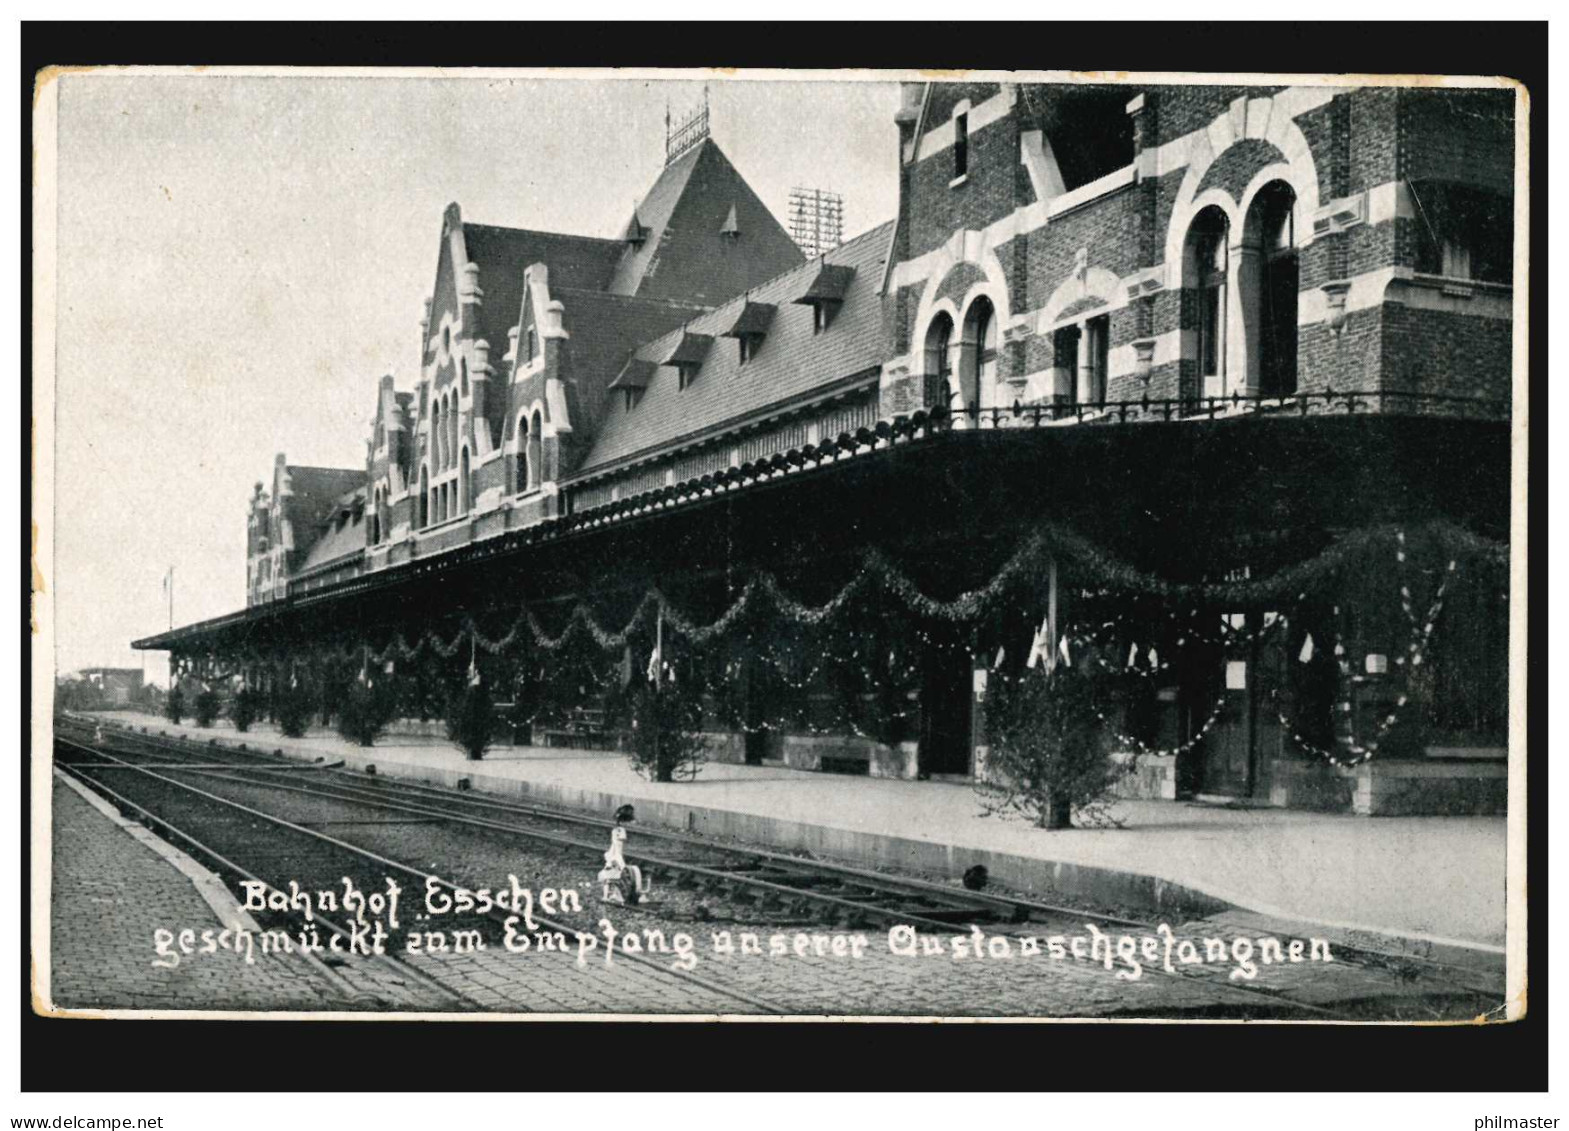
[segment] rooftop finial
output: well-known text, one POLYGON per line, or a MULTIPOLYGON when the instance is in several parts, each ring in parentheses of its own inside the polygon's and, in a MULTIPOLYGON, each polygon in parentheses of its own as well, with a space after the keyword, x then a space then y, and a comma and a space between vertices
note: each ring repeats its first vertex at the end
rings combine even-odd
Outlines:
POLYGON ((709 136, 709 114, 708 89, 705 83, 703 105, 678 121, 672 120, 667 99, 666 126, 666 166, 699 144, 709 136))

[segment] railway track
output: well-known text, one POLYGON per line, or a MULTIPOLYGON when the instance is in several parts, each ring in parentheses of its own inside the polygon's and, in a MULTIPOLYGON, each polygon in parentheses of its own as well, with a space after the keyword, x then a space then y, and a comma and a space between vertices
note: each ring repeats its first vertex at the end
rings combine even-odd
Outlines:
MULTIPOLYGON (((255 881, 287 897, 284 886, 292 879, 305 891, 340 887, 343 877, 363 872, 366 866, 416 882, 422 891, 430 883, 453 895, 463 886, 436 873, 389 857, 297 822, 181 781, 104 749, 104 744, 91 745, 59 735, 54 746, 57 767, 182 844, 230 880, 255 881), (135 775, 142 788, 115 788, 104 783, 105 771, 119 771, 122 777, 135 775), (178 801, 179 824, 165 816, 171 801, 178 801)), ((671 966, 665 962, 630 953, 616 958, 645 969, 650 977, 677 980, 702 993, 695 995, 709 1006, 698 1012, 785 1013, 779 1004, 671 966)), ((255 914, 261 925, 285 925, 289 933, 317 931, 344 940, 366 937, 352 922, 313 911, 309 921, 297 914, 263 911, 255 914)), ((483 1009, 483 1004, 439 976, 435 976, 390 953, 363 955, 386 964, 402 976, 442 995, 454 1009, 483 1009)), ((506 911, 497 907, 476 917, 486 926, 481 935, 487 948, 502 949, 509 927, 506 911)), ((531 912, 529 919, 540 928, 572 938, 591 926, 531 912)))
MULTIPOLYGON (((723 844, 672 831, 637 828, 625 855, 676 895, 679 906, 652 911, 719 925, 741 920, 784 928, 807 926, 855 928, 902 923, 930 932, 952 932, 984 925, 988 932, 1015 935, 1082 926, 1088 918, 1104 927, 1153 931, 1154 924, 997 893, 978 892, 755 848, 723 844)), ((91 727, 66 719, 60 729, 80 751, 98 749, 107 759, 84 770, 100 779, 150 774, 195 792, 215 796, 177 778, 204 780, 213 788, 243 787, 277 795, 363 806, 397 820, 462 826, 489 835, 525 838, 544 850, 574 856, 602 853, 607 838, 586 839, 587 833, 601 834, 614 823, 595 816, 360 773, 325 764, 314 765, 254 751, 120 729, 106 730, 102 744, 94 741, 91 727)), ((1340 1017, 1335 1008, 1286 997, 1268 988, 1211 978, 1216 999, 1252 1006, 1261 1016, 1340 1017)), ((1485 996, 1492 988, 1471 980, 1465 987, 1485 996)), ((1350 956, 1376 967, 1383 956, 1350 956)), ((329 836, 344 851, 365 851, 329 836)), ((1168 977, 1194 978, 1204 975, 1181 971, 1168 977)), ((66 761, 84 762, 80 752, 66 761)), ((765 1010, 774 1003, 750 1003, 765 1010)))

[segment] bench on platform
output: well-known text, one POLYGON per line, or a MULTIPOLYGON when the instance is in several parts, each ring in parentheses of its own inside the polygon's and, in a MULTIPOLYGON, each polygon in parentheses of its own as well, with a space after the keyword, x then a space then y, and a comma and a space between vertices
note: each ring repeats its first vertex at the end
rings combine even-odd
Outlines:
POLYGON ((608 723, 605 712, 602 708, 579 707, 571 710, 564 722, 556 725, 535 728, 546 747, 563 746, 582 748, 615 749, 618 745, 619 731, 608 723))

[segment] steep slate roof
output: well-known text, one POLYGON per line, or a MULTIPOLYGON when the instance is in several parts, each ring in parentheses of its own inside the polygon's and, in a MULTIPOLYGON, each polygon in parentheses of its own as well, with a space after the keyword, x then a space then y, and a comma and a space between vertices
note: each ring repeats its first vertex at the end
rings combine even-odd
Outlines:
POLYGON ((524 269, 533 264, 544 263, 548 267, 552 292, 558 286, 603 290, 624 247, 620 241, 464 222, 464 240, 470 260, 479 265, 479 283, 483 296, 476 336, 488 342, 493 362, 499 362, 508 349, 510 327, 517 325, 522 302, 524 269))
POLYGON ((569 336, 565 347, 563 373, 572 380, 574 426, 590 432, 602 415, 604 393, 636 347, 705 312, 709 308, 682 303, 555 286, 552 278, 551 297, 562 303, 562 323, 569 336))
POLYGON ((666 167, 633 213, 649 234, 641 244, 626 244, 607 289, 615 293, 651 297, 673 297, 712 304, 724 301, 802 262, 802 254, 782 226, 710 137, 666 167), (732 220, 740 235, 733 240, 720 233, 732 220))
POLYGON ((338 496, 326 516, 313 532, 315 537, 303 561, 295 572, 299 574, 364 549, 365 543, 364 517, 365 505, 365 487, 361 486, 338 496), (351 511, 350 515, 339 530, 337 514, 346 507, 351 511))
MULTIPOLYGON (((814 334, 811 308, 795 303, 817 276, 821 265, 816 259, 776 278, 636 350, 636 358, 662 364, 686 333, 720 336, 733 326, 746 302, 774 304, 778 309, 753 360, 742 367, 734 341, 724 338, 715 341, 691 386, 679 390, 676 369, 661 366, 654 374, 639 404, 629 410, 610 406, 581 472, 588 472, 654 450, 802 396, 819 387, 879 366, 886 354, 880 292, 881 272, 889 252, 894 225, 889 221, 822 257, 830 264, 855 268, 842 309, 822 334, 814 334)), ((617 364, 603 380, 612 380, 623 368, 617 364)))
POLYGON ((364 490, 367 475, 363 468, 353 469, 324 468, 288 465, 286 469, 293 494, 284 499, 286 514, 293 528, 296 550, 308 549, 308 539, 314 537, 327 517, 335 510, 340 498, 357 490, 364 490))

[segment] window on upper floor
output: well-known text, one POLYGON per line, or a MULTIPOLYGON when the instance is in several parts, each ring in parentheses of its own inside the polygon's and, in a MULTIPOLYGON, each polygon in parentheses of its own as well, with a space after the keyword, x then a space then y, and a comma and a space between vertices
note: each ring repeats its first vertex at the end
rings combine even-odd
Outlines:
POLYGON ((1061 327, 1053 333, 1053 365, 1058 374, 1057 394, 1065 403, 1082 399, 1077 383, 1080 366, 1079 362, 1082 332, 1081 326, 1075 324, 1061 327))
POLYGON ((1284 181, 1276 181, 1259 190, 1244 221, 1244 246, 1257 247, 1261 257, 1260 272, 1239 278, 1245 318, 1256 322, 1257 334, 1247 336, 1258 345, 1257 390, 1263 396, 1287 396, 1296 393, 1298 360, 1299 261, 1295 233, 1296 196, 1293 189, 1284 181), (1248 293, 1256 286, 1256 294, 1248 293))
POLYGON ((529 326, 526 331, 525 340, 525 351, 524 356, 526 361, 531 361, 536 357, 538 349, 537 336, 536 330, 533 326, 529 326))
POLYGON ((954 131, 955 135, 953 151, 954 155, 953 174, 954 179, 966 176, 968 171, 968 152, 969 146, 968 113, 964 112, 954 116, 954 131))
POLYGON ((449 326, 443 326, 442 331, 442 348, 444 353, 450 353, 451 345, 451 335, 449 326))
POLYGON ((459 358, 460 382, 460 387, 461 395, 466 397, 470 394, 468 373, 465 359, 459 358))
POLYGON ((1192 281, 1197 301, 1196 320, 1197 340, 1195 356, 1200 396, 1222 396, 1221 379, 1225 371, 1225 353, 1228 275, 1229 271, 1229 226, 1224 213, 1214 207, 1203 210, 1195 219, 1188 240, 1192 281))
POLYGON ((1103 404, 1108 396, 1110 321, 1108 314, 1086 320, 1083 343, 1084 349, 1084 376, 1083 387, 1080 392, 1080 400, 1092 404, 1103 404))
POLYGON ((627 387, 623 389, 624 403, 624 411, 629 412, 640 402, 644 389, 627 387))
POLYGON ((1416 231, 1415 271, 1423 274, 1440 275, 1448 278, 1505 284, 1513 282, 1513 201, 1508 195, 1469 185, 1435 181, 1419 181, 1410 184, 1416 231))
POLYGON ((933 406, 947 406, 952 396, 951 384, 952 370, 951 344, 953 332, 953 320, 947 313, 939 313, 929 325, 925 343, 925 366, 924 379, 926 404, 933 406))
POLYGON ((542 416, 537 410, 533 415, 527 446, 528 468, 528 484, 531 488, 539 486, 542 481, 543 466, 542 457, 542 416))
POLYGON ((962 371, 960 375, 961 394, 966 405, 977 405, 984 408, 994 405, 997 374, 997 321, 991 301, 983 295, 976 298, 965 315, 963 340, 960 360, 962 371))
POLYGON ((1066 191, 1072 191, 1131 164, 1134 159, 1134 126, 1127 109, 1128 102, 1138 91, 1129 87, 1105 85, 1023 84, 1019 87, 1021 142, 1023 133, 1039 129, 1066 191))

